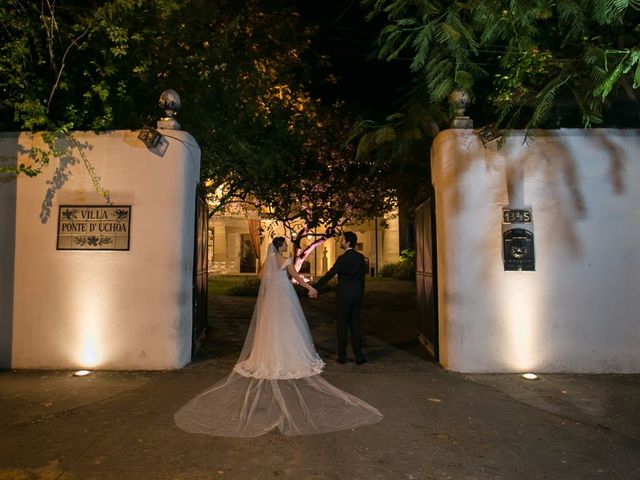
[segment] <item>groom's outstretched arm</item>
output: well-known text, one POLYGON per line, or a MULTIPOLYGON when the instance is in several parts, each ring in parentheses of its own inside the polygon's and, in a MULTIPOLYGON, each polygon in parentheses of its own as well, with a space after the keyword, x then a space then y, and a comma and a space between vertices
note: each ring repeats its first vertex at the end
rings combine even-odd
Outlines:
POLYGON ((334 276, 340 272, 341 266, 343 261, 343 257, 341 255, 336 261, 330 270, 317 281, 313 285, 314 288, 319 291, 327 282, 331 280, 334 276))

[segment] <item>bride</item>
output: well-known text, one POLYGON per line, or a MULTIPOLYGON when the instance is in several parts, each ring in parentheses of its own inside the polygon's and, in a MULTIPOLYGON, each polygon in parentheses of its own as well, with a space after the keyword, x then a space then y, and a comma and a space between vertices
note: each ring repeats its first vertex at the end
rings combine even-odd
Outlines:
POLYGON ((276 427, 284 434, 289 436, 322 433, 354 428, 375 423, 383 418, 378 410, 355 397, 333 386, 320 376, 324 365, 314 348, 310 332, 296 293, 289 279, 289 274, 314 297, 317 293, 296 271, 290 259, 283 256, 288 247, 283 237, 276 237, 269 246, 262 272, 260 287, 251 323, 238 361, 228 376, 192 399, 174 415, 176 425, 187 432, 234 437, 254 437, 268 432, 276 427))

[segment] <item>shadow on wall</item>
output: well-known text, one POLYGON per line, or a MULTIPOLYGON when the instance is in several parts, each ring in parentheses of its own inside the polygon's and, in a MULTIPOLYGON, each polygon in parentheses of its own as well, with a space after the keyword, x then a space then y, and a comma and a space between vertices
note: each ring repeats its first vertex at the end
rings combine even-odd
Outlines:
MULTIPOLYGON (((588 155, 587 161, 607 161, 609 165, 608 178, 602 178, 603 184, 608 180, 615 194, 622 195, 625 189, 623 180, 625 151, 619 146, 620 134, 624 135, 624 131, 595 129, 591 130, 576 130, 572 135, 564 137, 560 136, 551 141, 532 145, 534 150, 527 158, 529 172, 542 174, 549 193, 549 201, 547 206, 554 209, 555 214, 547 218, 554 223, 547 228, 553 245, 563 249, 563 253, 569 258, 580 259, 584 253, 577 222, 586 218, 589 214, 585 196, 596 193, 587 191, 589 180, 581 178, 577 160, 580 155, 588 155), (568 141, 574 136, 574 142, 568 141)), ((638 131, 630 133, 636 138, 638 131)))
MULTIPOLYGON (((618 134, 624 136, 626 131, 614 131, 617 136, 611 137, 612 130, 576 130, 567 135, 568 131, 536 131, 520 146, 523 131, 512 135, 502 148, 498 148, 497 141, 482 142, 478 131, 466 138, 460 149, 471 152, 479 148, 484 150, 484 166, 486 170, 498 172, 503 169, 504 187, 494 189, 495 195, 492 201, 496 204, 526 204, 527 193, 523 189, 525 179, 541 175, 548 190, 548 203, 542 208, 553 206, 556 213, 552 216, 554 224, 550 226, 555 243, 573 258, 580 258, 583 254, 576 222, 587 215, 585 197, 590 192, 583 192, 582 182, 576 163, 576 155, 581 153, 573 152, 568 137, 583 137, 584 143, 592 145, 593 156, 609 159, 609 178, 613 191, 619 195, 624 194, 624 152, 618 142, 618 134)), ((472 153, 454 158, 444 168, 445 183, 452 186, 452 205, 455 211, 460 212, 465 208, 465 193, 454 177, 460 178, 473 167, 474 159, 480 159, 472 153)), ((637 131, 629 131, 629 136, 637 137, 637 131)))
MULTIPOLYGON (((0 326, 0 369, 11 367, 12 357, 14 277, 16 221, 16 206, 17 182, 15 174, 0 174, 0 259, 0 326)), ((87 144, 78 144, 75 148, 79 149, 79 158, 74 157, 71 142, 65 139, 60 139, 56 144, 56 148, 68 153, 61 157, 51 180, 47 181, 48 188, 42 203, 40 217, 41 223, 46 223, 50 217, 54 198, 57 192, 61 190, 71 175, 71 167, 79 163, 84 151, 92 147, 87 144)), ((0 135, 0 165, 15 166, 19 159, 31 155, 31 149, 20 143, 21 135, 16 133, 0 135)))
MULTIPOLYGON (((625 191, 625 186, 623 181, 626 168, 623 162, 624 154, 623 149, 601 130, 595 129, 591 131, 601 144, 604 150, 608 152, 610 163, 610 168, 609 172, 614 192, 617 194, 623 194, 625 191)), ((629 135, 637 136, 637 131, 630 131, 622 131, 619 133, 629 133, 629 135)))
MULTIPOLYGON (((552 167, 545 173, 551 181, 558 177, 564 179, 564 184, 571 195, 575 208, 584 214, 584 202, 582 193, 579 188, 579 181, 572 155, 566 145, 559 142, 545 142, 547 150, 538 147, 537 137, 563 139, 561 135, 556 136, 554 131, 532 131, 525 142, 527 148, 520 156, 525 160, 530 173, 535 173, 535 169, 552 167), (533 152, 539 154, 547 162, 538 164, 536 156, 533 152), (528 149, 532 149, 532 153, 527 153, 528 149)), ((624 132, 629 132, 628 136, 637 137, 637 130, 590 129, 573 131, 573 136, 584 136, 587 141, 591 140, 605 152, 610 164, 609 175, 614 192, 621 195, 625 191, 624 178, 625 167, 623 162, 624 152, 617 142, 612 139, 610 133, 613 131, 624 136, 624 132)), ((480 130, 473 130, 474 136, 468 138, 460 147, 463 151, 472 151, 480 145, 484 145, 484 151, 490 154, 484 156, 486 170, 495 170, 501 168, 500 156, 504 157, 508 154, 509 146, 497 147, 497 138, 487 142, 481 141, 480 130)), ((473 155, 455 158, 454 162, 445 165, 443 179, 459 178, 465 172, 471 168, 473 155)), ((464 204, 464 198, 462 193, 457 187, 454 191, 453 205, 456 211, 460 211, 464 204)), ((518 180, 511 177, 518 172, 513 172, 505 179, 508 185, 518 180)), ((519 137, 512 134, 512 141, 519 137)), ((446 182, 455 186, 457 182, 446 182)))
POLYGON ((574 154, 560 141, 553 141, 544 143, 544 148, 537 148, 534 157, 529 159, 530 167, 540 172, 547 188, 547 208, 553 208, 555 213, 548 217, 549 225, 547 230, 552 244, 561 249, 567 258, 579 259, 583 256, 584 250, 579 232, 576 227, 576 222, 584 218, 587 214, 579 171, 576 165, 574 154))
POLYGON ((65 184, 71 176, 71 168, 81 162, 80 158, 84 158, 85 154, 85 150, 91 150, 93 147, 86 142, 82 144, 76 141, 75 145, 66 139, 58 139, 56 142, 56 149, 66 153, 60 159, 57 167, 53 175, 52 179, 47 181, 48 188, 43 201, 40 214, 40 220, 44 225, 49 220, 54 199, 57 192, 62 189, 65 184), (73 155, 74 149, 78 150, 79 158, 77 158, 73 155))

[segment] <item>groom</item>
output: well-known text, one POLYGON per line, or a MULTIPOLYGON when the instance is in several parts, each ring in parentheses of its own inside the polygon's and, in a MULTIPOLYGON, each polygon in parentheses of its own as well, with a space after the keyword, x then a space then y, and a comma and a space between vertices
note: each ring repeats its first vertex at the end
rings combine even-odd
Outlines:
POLYGON ((367 361, 362 353, 363 339, 361 316, 361 308, 364 291, 366 269, 364 256, 355 250, 357 242, 357 235, 352 232, 344 232, 340 239, 340 246, 346 252, 339 256, 331 269, 312 286, 318 290, 337 274, 338 282, 336 294, 337 312, 338 363, 346 364, 347 331, 350 330, 352 347, 356 358, 356 362, 359 366, 367 361))

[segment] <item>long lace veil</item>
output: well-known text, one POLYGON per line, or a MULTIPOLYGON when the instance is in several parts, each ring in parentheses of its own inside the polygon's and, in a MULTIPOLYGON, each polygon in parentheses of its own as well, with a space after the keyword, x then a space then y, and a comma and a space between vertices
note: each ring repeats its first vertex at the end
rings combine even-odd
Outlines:
POLYGON ((187 432, 234 437, 255 437, 276 428, 286 435, 300 435, 321 433, 354 428, 375 423, 382 419, 380 412, 365 402, 331 385, 320 374, 324 363, 316 353, 309 330, 296 293, 279 263, 275 246, 269 245, 255 308, 242 351, 234 368, 229 375, 188 402, 174 416, 176 425, 187 432))
POLYGON ((262 267, 261 274, 261 280, 258 295, 256 301, 256 306, 246 335, 244 344, 238 359, 237 363, 244 361, 250 356, 255 337, 256 325, 259 317, 258 314, 265 303, 267 294, 279 286, 277 282, 274 282, 276 275, 280 273, 280 266, 277 252, 272 242, 268 247, 265 261, 262 267))

